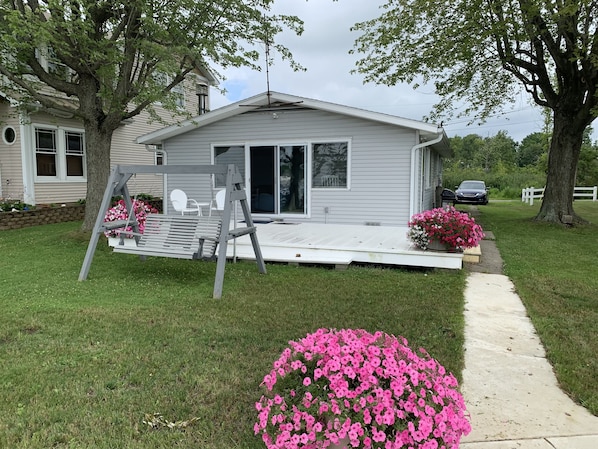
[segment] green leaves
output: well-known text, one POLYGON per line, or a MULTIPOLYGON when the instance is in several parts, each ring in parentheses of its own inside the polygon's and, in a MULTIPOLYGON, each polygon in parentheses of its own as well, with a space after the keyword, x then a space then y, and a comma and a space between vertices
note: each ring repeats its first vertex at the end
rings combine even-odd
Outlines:
MULTIPOLYGON (((366 81, 392 85, 402 82, 412 83, 419 77, 425 83, 434 81, 437 93, 444 99, 436 105, 436 113, 450 116, 456 112, 455 102, 466 101, 468 105, 458 116, 476 115, 483 120, 513 98, 513 94, 522 88, 530 93, 540 105, 545 98, 552 107, 560 100, 558 94, 565 85, 598 80, 596 58, 588 53, 596 28, 597 4, 587 1, 566 1, 546 7, 542 1, 500 1, 388 0, 381 17, 357 24, 353 29, 364 32, 356 41, 354 51, 365 55, 358 61, 356 71, 366 75, 366 81), (555 69, 561 78, 552 77, 555 69)), ((584 92, 595 98, 595 88, 586 85, 584 92)), ((577 95, 578 103, 588 102, 594 104, 596 100, 584 100, 577 95)), ((591 52, 598 52, 598 48, 592 48, 591 52)))
MULTIPOLYGON (((176 84, 163 89, 152 82, 153 74, 160 72, 180 81, 188 73, 210 67, 247 66, 258 69, 260 56, 255 46, 268 40, 292 65, 297 66, 289 49, 274 42, 277 34, 287 28, 301 34, 303 24, 297 17, 268 14, 273 0, 234 0, 220 1, 174 0, 111 2, 56 0, 36 2, 0 0, 0 51, 11 57, 0 62, 0 90, 11 92, 16 99, 25 95, 39 101, 51 101, 40 96, 40 83, 62 93, 77 97, 82 104, 75 112, 80 118, 93 119, 99 114, 114 114, 116 127, 122 119, 131 118, 147 106, 164 99, 176 84), (46 62, 48 48, 52 48, 52 58, 72 75, 65 79, 53 73, 46 62), (88 102, 100 95, 103 101, 92 106, 88 102), (139 105, 135 110, 126 111, 129 103, 139 105), (102 111, 95 110, 101 104, 102 111)), ((163 106, 170 106, 176 111, 173 102, 164 101, 163 106)))

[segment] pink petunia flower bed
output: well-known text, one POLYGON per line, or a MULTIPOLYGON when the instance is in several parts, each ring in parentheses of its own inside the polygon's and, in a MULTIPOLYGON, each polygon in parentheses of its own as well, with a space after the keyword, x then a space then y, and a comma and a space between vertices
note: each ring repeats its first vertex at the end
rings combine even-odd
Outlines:
POLYGON ((462 436, 468 434, 471 429, 463 397, 459 392, 456 378, 422 349, 416 352, 409 348, 407 339, 378 332, 370 333, 362 329, 320 329, 298 341, 291 341, 263 380, 264 394, 256 404, 258 419, 254 426, 255 433, 260 436, 268 449, 318 449, 340 444, 349 448, 408 449, 457 449, 462 436))

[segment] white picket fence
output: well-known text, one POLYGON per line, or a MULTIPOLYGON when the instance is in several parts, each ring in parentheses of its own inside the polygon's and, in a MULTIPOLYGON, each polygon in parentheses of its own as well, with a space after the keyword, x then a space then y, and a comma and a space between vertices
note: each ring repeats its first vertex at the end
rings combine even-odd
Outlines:
MULTIPOLYGON (((542 199, 544 194, 544 188, 538 188, 530 187, 522 189, 521 201, 533 205, 534 203, 534 199, 542 199)), ((598 200, 598 186, 592 187, 574 187, 574 198, 591 198, 593 202, 598 200)))

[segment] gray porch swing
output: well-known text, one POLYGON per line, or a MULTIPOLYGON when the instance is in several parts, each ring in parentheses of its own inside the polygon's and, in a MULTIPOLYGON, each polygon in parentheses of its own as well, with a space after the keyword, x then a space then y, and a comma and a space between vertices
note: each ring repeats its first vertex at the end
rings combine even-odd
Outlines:
POLYGON ((138 165, 116 165, 112 171, 102 201, 79 276, 80 281, 86 280, 100 236, 106 231, 119 229, 123 230, 128 226, 132 226, 132 231, 125 234, 134 236, 137 246, 128 247, 121 244, 113 248, 114 252, 140 255, 141 260, 148 256, 168 257, 197 260, 217 260, 217 265, 214 285, 213 298, 221 298, 224 278, 228 241, 247 234, 250 236, 259 272, 266 273, 266 269, 247 201, 246 191, 241 186, 243 179, 234 164, 224 165, 164 165, 160 166, 138 165), (127 183, 132 176, 138 174, 157 174, 226 175, 226 183, 224 208, 220 216, 193 216, 149 214, 146 220, 144 234, 139 233, 138 223, 133 219, 104 222, 104 215, 109 208, 112 197, 122 195, 128 211, 132 211, 133 207, 127 183), (231 216, 237 200, 240 204, 243 214, 245 226, 231 229, 231 216))

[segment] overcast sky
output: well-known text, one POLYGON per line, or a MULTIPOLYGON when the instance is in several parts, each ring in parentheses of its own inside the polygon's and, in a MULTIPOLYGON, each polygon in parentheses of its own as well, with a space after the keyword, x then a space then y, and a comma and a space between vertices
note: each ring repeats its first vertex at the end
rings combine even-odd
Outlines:
MULTIPOLYGON (((437 100, 432 86, 420 87, 416 92, 409 84, 390 87, 368 83, 363 85, 363 75, 350 73, 360 55, 348 54, 358 34, 350 31, 350 27, 357 22, 380 16, 379 5, 384 4, 383 0, 340 0, 336 2, 329 0, 278 0, 273 12, 297 15, 305 22, 305 31, 300 38, 289 32, 279 36, 278 40, 289 48, 298 62, 306 68, 307 72, 293 72, 287 63, 277 58, 274 66, 270 67, 270 90, 394 115, 417 120, 421 120, 430 113, 437 100)), ((483 125, 476 124, 468 126, 465 118, 445 121, 444 128, 449 137, 475 133, 485 137, 494 135, 504 129, 514 140, 519 141, 530 133, 542 130, 542 119, 539 109, 531 105, 527 96, 522 95, 513 107, 507 106, 503 113, 489 120, 483 125)), ((211 110, 267 91, 266 71, 259 72, 246 69, 235 69, 222 72, 227 78, 221 85, 228 91, 224 96, 214 90, 211 94, 211 110)))

